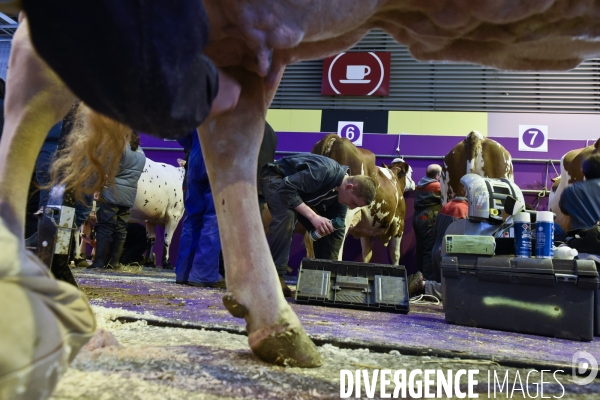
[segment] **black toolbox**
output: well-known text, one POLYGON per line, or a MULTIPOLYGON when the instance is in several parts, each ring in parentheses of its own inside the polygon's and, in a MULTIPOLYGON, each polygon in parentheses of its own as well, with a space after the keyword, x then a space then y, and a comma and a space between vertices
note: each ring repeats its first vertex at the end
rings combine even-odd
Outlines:
POLYGON ((481 257, 470 255, 444 256, 441 265, 443 280, 445 321, 454 324, 548 336, 574 340, 593 341, 594 331, 595 296, 599 286, 598 273, 594 262, 587 260, 570 260, 523 258, 515 258, 507 256, 481 257))
POLYGON ((595 293, 595 300, 596 298, 595 305, 595 336, 600 336, 600 287, 595 293))
POLYGON ((404 266, 392 265, 304 258, 300 267, 295 299, 299 303, 308 303, 329 306, 385 311, 405 314, 409 312, 409 300, 406 270, 404 266))

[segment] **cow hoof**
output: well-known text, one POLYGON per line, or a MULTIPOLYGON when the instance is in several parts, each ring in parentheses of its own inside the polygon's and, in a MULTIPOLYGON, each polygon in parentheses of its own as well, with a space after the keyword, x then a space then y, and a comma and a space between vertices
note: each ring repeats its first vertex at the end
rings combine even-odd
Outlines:
POLYGON ((223 303, 226 308, 230 313, 233 316, 237 318, 245 318, 248 314, 248 309, 244 306, 238 303, 234 297, 232 293, 228 292, 223 297, 223 303))
POLYGON ((320 367, 322 364, 322 359, 318 349, 301 326, 292 328, 284 325, 277 325, 272 327, 266 328, 256 331, 249 335, 248 341, 253 352, 262 360, 277 365, 294 367, 309 368, 320 367))
POLYGON ((174 269, 173 265, 169 262, 165 262, 167 263, 163 263, 162 268, 162 269, 167 270, 174 270, 174 269))

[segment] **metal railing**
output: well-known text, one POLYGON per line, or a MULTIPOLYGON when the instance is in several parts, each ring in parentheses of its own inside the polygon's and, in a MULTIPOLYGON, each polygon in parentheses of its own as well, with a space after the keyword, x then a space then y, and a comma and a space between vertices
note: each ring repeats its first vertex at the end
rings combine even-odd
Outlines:
MULTIPOLYGON (((560 164, 560 160, 548 159, 534 159, 512 158, 513 163, 544 164, 547 166, 544 175, 544 184, 546 185, 548 181, 550 164, 553 167, 557 175, 560 175, 553 164, 560 164)), ((396 158, 426 160, 443 160, 444 156, 403 155, 401 154, 392 155, 384 154, 375 154, 375 158, 388 158, 392 159, 396 158)), ((538 190, 532 189, 525 189, 521 190, 523 194, 536 195, 539 197, 545 197, 549 195, 550 191, 547 187, 538 190)), ((153 147, 141 147, 145 151, 175 151, 182 152, 184 148, 153 147)), ((275 155, 289 155, 298 154, 298 151, 276 151, 275 155)))

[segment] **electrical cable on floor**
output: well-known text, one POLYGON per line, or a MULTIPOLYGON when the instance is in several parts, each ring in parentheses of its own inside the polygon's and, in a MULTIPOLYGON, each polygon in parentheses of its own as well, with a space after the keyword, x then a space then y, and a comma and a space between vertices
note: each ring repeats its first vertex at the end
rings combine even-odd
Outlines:
POLYGON ((439 305, 442 303, 441 302, 436 296, 424 294, 420 294, 422 295, 415 296, 409 299, 409 303, 414 304, 428 304, 439 305), (430 299, 432 300, 427 300, 430 299))

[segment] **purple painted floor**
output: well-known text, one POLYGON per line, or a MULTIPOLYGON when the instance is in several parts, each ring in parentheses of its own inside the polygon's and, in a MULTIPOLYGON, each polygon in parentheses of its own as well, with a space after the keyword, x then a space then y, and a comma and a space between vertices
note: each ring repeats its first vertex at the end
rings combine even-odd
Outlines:
MULTIPOLYGON (((580 342, 529 335, 450 325, 445 322, 441 306, 425 305, 411 305, 411 311, 407 315, 307 305, 292 304, 309 335, 318 342, 330 342, 337 344, 389 350, 396 349, 405 354, 425 354, 480 358, 530 366, 553 366, 570 365, 574 352, 582 350, 600 358, 600 337, 591 342, 580 342)), ((244 332, 244 320, 233 318, 224 308, 221 301, 224 290, 188 287, 174 284, 174 273, 144 271, 139 274, 117 273, 98 273, 81 270, 74 270, 77 280, 82 288, 88 295, 92 304, 129 310, 141 313, 149 312, 148 320, 161 320, 182 325, 186 324, 213 329, 218 328, 244 332)))

